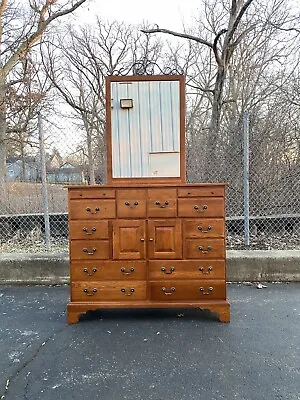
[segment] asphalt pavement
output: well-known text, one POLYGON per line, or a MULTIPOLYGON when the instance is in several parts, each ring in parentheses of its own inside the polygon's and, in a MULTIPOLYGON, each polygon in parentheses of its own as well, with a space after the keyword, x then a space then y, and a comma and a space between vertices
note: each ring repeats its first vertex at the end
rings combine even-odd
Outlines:
POLYGON ((287 284, 267 284, 266 288, 258 289, 254 286, 228 284, 228 294, 231 304, 231 324, 220 324, 214 315, 207 311, 189 310, 100 310, 83 315, 77 325, 67 325, 65 313, 69 295, 69 286, 0 286, 0 399, 11 400, 66 400, 89 399, 112 400, 126 399, 159 400, 215 400, 222 399, 271 400, 275 399, 300 400, 300 283, 287 284))

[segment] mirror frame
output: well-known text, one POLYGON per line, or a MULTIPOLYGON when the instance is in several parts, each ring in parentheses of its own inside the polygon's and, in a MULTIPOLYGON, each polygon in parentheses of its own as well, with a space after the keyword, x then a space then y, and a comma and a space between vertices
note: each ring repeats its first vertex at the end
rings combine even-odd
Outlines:
POLYGON ((114 75, 106 77, 106 132, 107 164, 107 184, 126 183, 182 183, 186 183, 186 172, 185 149, 185 77, 182 75, 163 75, 131 76, 112 76, 114 75), (111 82, 125 82, 147 81, 179 81, 179 85, 180 123, 180 177, 160 177, 122 178, 113 178, 112 171, 112 134, 111 111, 111 82))

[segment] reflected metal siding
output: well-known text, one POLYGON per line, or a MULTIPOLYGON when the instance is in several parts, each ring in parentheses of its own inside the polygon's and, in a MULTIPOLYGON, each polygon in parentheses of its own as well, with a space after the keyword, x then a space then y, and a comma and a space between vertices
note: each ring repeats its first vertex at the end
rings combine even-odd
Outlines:
POLYGON ((149 153, 154 152, 180 152, 180 100, 179 81, 140 81, 136 82, 111 82, 112 112, 112 152, 113 178, 140 177, 145 177, 150 176, 149 163, 149 153), (133 109, 120 109, 120 98, 129 98, 133 99, 133 109))

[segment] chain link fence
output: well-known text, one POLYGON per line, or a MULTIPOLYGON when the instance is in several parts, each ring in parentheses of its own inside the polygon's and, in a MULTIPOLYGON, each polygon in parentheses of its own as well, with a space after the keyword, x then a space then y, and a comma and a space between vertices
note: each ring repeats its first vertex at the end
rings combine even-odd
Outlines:
MULTIPOLYGON (((227 238, 227 248, 234 249, 248 248, 255 249, 300 249, 300 183, 299 142, 290 138, 289 134, 281 136, 280 141, 258 143, 255 124, 244 113, 244 120, 234 128, 223 132, 218 143, 214 147, 214 155, 210 154, 204 136, 200 131, 195 134, 187 133, 187 181, 192 183, 197 182, 227 182, 226 216, 227 238)), ((64 185, 85 185, 90 183, 91 172, 97 184, 105 184, 106 164, 104 132, 88 136, 75 119, 57 117, 50 121, 42 117, 32 138, 33 146, 25 146, 20 156, 8 156, 6 162, 6 176, 4 192, 0 200, 0 252, 36 252, 48 250, 59 252, 68 250, 67 199, 67 190, 64 185), (50 234, 47 238, 47 224, 49 220, 50 234), (41 169, 41 154, 44 161, 41 169)))

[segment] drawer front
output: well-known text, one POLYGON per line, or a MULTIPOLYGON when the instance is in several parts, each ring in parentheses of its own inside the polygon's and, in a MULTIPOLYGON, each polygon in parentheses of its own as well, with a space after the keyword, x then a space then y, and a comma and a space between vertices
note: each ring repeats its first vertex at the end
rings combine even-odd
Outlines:
POLYGON ((198 187, 187 188, 189 187, 182 188, 178 188, 178 197, 223 197, 224 195, 224 187, 217 187, 211 186, 213 187, 206 186, 208 187, 202 187, 196 188, 198 187))
POLYGON ((70 251, 71 259, 79 259, 83 260, 96 259, 109 259, 109 244, 108 240, 78 240, 74 241, 72 240, 70 244, 70 251))
POLYGON ((202 197, 204 198, 192 198, 190 199, 186 198, 182 198, 178 199, 178 217, 192 217, 196 218, 217 217, 224 217, 225 210, 224 209, 224 198, 209 198, 202 197))
POLYGON ((80 219, 100 219, 115 218, 116 214, 115 209, 115 200, 103 200, 88 199, 84 200, 71 200, 69 210, 69 220, 80 219))
POLYGON ((183 220, 184 238, 205 238, 224 237, 225 230, 225 226, 224 219, 218 218, 220 219, 216 219, 203 218, 203 219, 183 220))
POLYGON ((103 221, 99 220, 97 221, 83 220, 78 221, 69 221, 69 233, 71 239, 108 239, 108 221, 103 221))
POLYGON ((71 292, 71 300, 74 301, 98 302, 105 301, 122 301, 129 302, 127 301, 145 300, 147 295, 146 282, 136 281, 125 282, 121 281, 108 281, 104 282, 90 281, 85 282, 76 282, 72 283, 71 292))
POLYGON ((141 218, 146 217, 146 203, 147 191, 144 189, 139 189, 133 188, 131 189, 121 189, 117 191, 117 216, 120 218, 141 218))
POLYGON ((184 248, 185 252, 185 257, 191 259, 225 259, 225 246, 224 239, 186 239, 184 248))
POLYGON ((81 189, 69 189, 69 198, 72 199, 108 199, 115 198, 115 190, 111 189, 100 188, 96 188, 90 189, 83 188, 81 189))
POLYGON ((146 280, 147 274, 146 263, 142 261, 102 261, 96 260, 94 261, 75 261, 71 262, 71 279, 75 281, 84 281, 86 280, 91 281, 114 280, 122 280, 126 281, 133 280, 146 280))
POLYGON ((216 280, 194 281, 173 281, 162 281, 150 282, 150 300, 155 301, 199 301, 215 299, 221 300, 226 298, 226 291, 225 282, 216 280))
POLYGON ((172 198, 164 196, 156 196, 155 198, 149 199, 147 201, 148 216, 151 217, 160 217, 164 218, 171 217, 176 217, 177 215, 177 200, 174 198, 172 198))
POLYGON ((118 218, 146 218, 146 200, 144 199, 140 199, 132 198, 128 197, 127 199, 123 199, 117 200, 117 214, 118 218))
POLYGON ((225 260, 218 260, 188 261, 184 260, 164 261, 158 260, 156 261, 149 261, 149 280, 162 280, 169 279, 167 280, 180 279, 225 279, 225 260))

